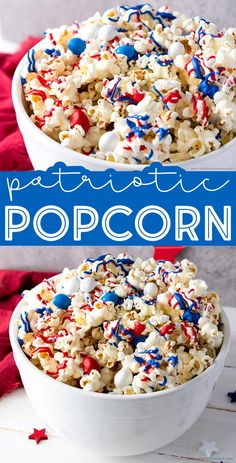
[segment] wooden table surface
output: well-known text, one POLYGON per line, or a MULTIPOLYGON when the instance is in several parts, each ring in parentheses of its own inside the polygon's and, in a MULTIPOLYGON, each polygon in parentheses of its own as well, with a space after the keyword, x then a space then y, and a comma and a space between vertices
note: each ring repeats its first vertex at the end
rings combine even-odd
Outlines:
POLYGON ((35 441, 28 439, 28 435, 33 431, 33 427, 40 429, 44 427, 43 423, 34 411, 23 389, 18 390, 0 399, 0 463, 26 463, 30 462, 37 463, 123 463, 151 463, 202 462, 207 461, 218 462, 236 462, 236 403, 231 403, 227 396, 227 392, 236 390, 236 309, 226 308, 232 327, 232 342, 230 351, 226 361, 223 373, 216 386, 207 408, 193 427, 173 443, 152 453, 136 457, 119 458, 105 457, 98 457, 89 453, 85 454, 78 448, 59 438, 52 431, 47 430, 49 440, 41 441, 37 446, 35 441), (203 440, 210 441, 215 441, 219 452, 213 454, 209 460, 199 449, 203 440))

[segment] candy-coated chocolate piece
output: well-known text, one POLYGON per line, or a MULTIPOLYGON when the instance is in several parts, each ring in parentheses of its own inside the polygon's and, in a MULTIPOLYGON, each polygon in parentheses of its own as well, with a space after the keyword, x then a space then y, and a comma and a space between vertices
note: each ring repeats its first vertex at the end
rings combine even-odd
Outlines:
POLYGON ((86 133, 89 129, 90 127, 90 123, 88 118, 84 111, 83 111, 79 108, 75 110, 70 117, 70 123, 72 128, 74 128, 75 125, 80 125, 86 133))
POLYGON ((136 60, 138 56, 137 52, 134 47, 135 46, 129 45, 122 45, 116 49, 116 54, 124 55, 126 56, 128 61, 135 60, 136 60))
POLYGON ((96 370, 100 372, 101 368, 99 364, 94 358, 90 356, 85 356, 82 362, 82 367, 84 371, 87 374, 91 374, 89 373, 93 370, 96 370))
POLYGON ((65 310, 66 309, 70 306, 71 302, 71 300, 67 295, 60 293, 62 294, 56 294, 53 299, 52 301, 53 303, 57 308, 65 310))
POLYGON ((68 49, 74 54, 79 56, 80 55, 83 53, 86 48, 86 42, 80 38, 76 37, 70 39, 67 44, 68 49))

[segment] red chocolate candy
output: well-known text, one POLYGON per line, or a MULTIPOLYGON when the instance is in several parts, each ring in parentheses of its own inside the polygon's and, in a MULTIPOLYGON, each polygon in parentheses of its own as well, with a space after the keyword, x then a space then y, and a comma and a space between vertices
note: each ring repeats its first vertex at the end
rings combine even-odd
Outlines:
POLYGON ((82 362, 82 367, 85 373, 90 374, 90 373, 92 370, 96 370, 100 372, 101 368, 98 362, 93 358, 89 356, 85 356, 82 362))
POLYGON ((75 110, 70 117, 70 123, 72 128, 77 124, 81 126, 86 133, 89 130, 90 126, 90 122, 86 114, 79 108, 75 110))

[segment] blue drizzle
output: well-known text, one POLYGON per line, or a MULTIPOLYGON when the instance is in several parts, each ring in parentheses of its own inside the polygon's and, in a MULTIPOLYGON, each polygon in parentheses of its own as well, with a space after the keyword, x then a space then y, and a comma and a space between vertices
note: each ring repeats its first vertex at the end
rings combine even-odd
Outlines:
POLYGON ((167 383, 167 379, 165 376, 162 383, 159 383, 159 386, 164 387, 167 383))
MULTIPOLYGON (((180 269, 175 264, 176 271, 172 271, 166 272, 168 271, 163 272, 162 277, 162 281, 165 282, 165 276, 171 274, 171 273, 176 274, 180 273, 180 269)), ((159 260, 158 263, 157 268, 157 272, 159 275, 161 271, 161 267, 162 268, 160 264, 165 263, 165 260, 159 260)))
POLYGON ((142 163, 141 162, 141 160, 139 158, 132 156, 132 159, 138 164, 142 163))
POLYGON ((153 35, 153 32, 152 32, 149 37, 150 37, 150 38, 155 45, 163 51, 166 51, 166 49, 160 45, 160 43, 156 41, 156 40, 153 35))
POLYGON ((49 308, 45 307, 41 308, 39 308, 35 309, 35 312, 40 314, 40 318, 42 318, 43 317, 45 312, 47 313, 45 314, 52 314, 53 312, 53 310, 49 308))
POLYGON ((117 261, 119 263, 121 263, 125 265, 131 265, 135 262, 131 259, 127 258, 118 258, 117 261))
MULTIPOLYGON (((145 367, 144 368, 144 372, 148 371, 150 367, 158 368, 160 367, 160 363, 158 362, 158 358, 156 358, 152 359, 148 360, 148 361, 145 367)), ((161 356, 160 359, 162 358, 161 356)))
POLYGON ((87 258, 85 262, 88 262, 93 263, 97 261, 98 260, 102 261, 103 260, 105 259, 108 254, 103 254, 105 255, 101 255, 94 259, 92 258, 87 258))
POLYGON ((30 323, 30 322, 28 318, 28 314, 25 310, 24 315, 25 319, 23 318, 23 314, 20 315, 20 317, 22 324, 23 324, 25 333, 27 333, 27 334, 34 331, 32 329, 30 323))
POLYGON ((180 305, 181 309, 185 311, 186 309, 187 311, 187 308, 184 300, 181 294, 177 293, 179 292, 174 292, 174 296, 179 305, 180 305))
POLYGON ((158 355, 159 350, 158 347, 154 347, 154 348, 147 349, 141 352, 140 353, 140 354, 144 354, 157 355, 158 359, 160 360, 162 357, 158 355))
POLYGON ((162 12, 158 11, 157 14, 156 18, 159 19, 159 15, 162 19, 168 19, 173 20, 177 18, 171 13, 167 12, 162 12))
POLYGON ((142 115, 134 116, 129 116, 129 118, 126 118, 126 122, 129 127, 131 130, 131 131, 127 136, 127 138, 134 135, 135 134, 137 134, 138 138, 143 138, 143 137, 145 134, 144 130, 148 130, 151 128, 151 124, 148 123, 149 115, 147 114, 143 116, 142 115), (144 123, 143 124, 142 126, 136 126, 136 123, 132 120, 130 119, 136 119, 144 123))
POLYGON ((198 39, 197 41, 200 47, 200 41, 202 38, 203 37, 207 35, 211 36, 213 38, 219 38, 219 35, 215 34, 211 34, 211 33, 205 31, 201 25, 198 30, 198 39))
POLYGON ((106 19, 112 22, 116 22, 117 23, 119 21, 120 17, 114 18, 109 17, 107 18, 106 19))
POLYGON ((50 56, 54 57, 57 56, 61 56, 61 52, 60 51, 55 49, 55 48, 50 49, 48 48, 47 48, 43 51, 50 56))
POLYGON ((178 356, 171 356, 166 360, 169 362, 171 361, 174 367, 178 364, 178 356))
MULTIPOLYGON (((144 7, 148 6, 152 8, 151 4, 140 4, 133 6, 129 6, 123 5, 119 7, 120 11, 127 11, 132 10, 137 12, 141 12, 141 9, 144 7)), ((145 13, 146 15, 146 12, 143 12, 143 14, 145 13)))
POLYGON ((210 24, 210 22, 203 18, 200 18, 200 21, 202 21, 206 23, 206 24, 210 24))
POLYGON ((163 96, 161 92, 159 91, 155 85, 156 84, 153 84, 153 88, 161 98, 162 101, 165 107, 169 110, 169 108, 168 104, 163 101, 163 96))
POLYGON ((120 336, 119 331, 120 330, 122 335, 125 336, 130 336, 131 338, 131 342, 134 347, 136 347, 138 343, 143 342, 145 342, 147 338, 147 336, 141 335, 139 336, 135 335, 133 331, 132 330, 126 329, 121 325, 121 318, 120 318, 117 323, 116 327, 111 329, 111 333, 115 336, 118 342, 122 341, 125 339, 120 336))
POLYGON ((126 277, 125 282, 125 283, 129 285, 134 291, 138 291, 138 289, 130 283, 129 282, 126 277))
POLYGON ((121 80, 121 78, 119 78, 117 82, 114 86, 112 90, 108 89, 107 94, 107 95, 109 98, 111 102, 111 103, 115 103, 116 100, 114 98, 116 92, 119 84, 121 80))
POLYGON ((120 318, 117 323, 115 329, 113 327, 111 330, 112 335, 115 336, 118 341, 119 342, 123 340, 121 336, 119 334, 119 329, 121 326, 121 318, 120 318))
POLYGON ((164 61, 162 61, 159 57, 159 56, 163 56, 167 55, 168 57, 168 54, 167 53, 163 53, 163 54, 155 56, 155 58, 157 62, 160 66, 165 67, 173 64, 173 59, 167 59, 164 61))
POLYGON ((160 136, 159 137, 159 141, 161 141, 168 135, 170 131, 169 129, 159 128, 156 132, 157 134, 158 132, 160 136))
POLYGON ((192 60, 193 67, 195 72, 198 79, 203 79, 203 74, 202 74, 198 58, 197 57, 193 57, 192 60))
POLYGON ((182 317, 182 319, 195 324, 198 324, 199 318, 201 317, 200 313, 193 313, 189 310, 186 310, 182 317))
POLYGON ((35 50, 33 49, 31 50, 29 50, 27 54, 28 62, 28 66, 27 68, 28 72, 37 72, 35 65, 35 50))
POLYGON ((146 362, 144 359, 138 356, 134 355, 134 360, 141 365, 145 364, 146 362))
POLYGON ((200 84, 199 83, 198 90, 204 95, 202 96, 207 96, 212 99, 213 99, 215 94, 219 91, 219 87, 217 85, 211 84, 208 81, 209 77, 214 74, 216 73, 212 72, 208 74, 207 74, 200 84))
POLYGON ((19 338, 17 338, 19 343, 21 347, 24 345, 24 341, 18 337, 19 338))
POLYGON ((144 157, 148 160, 149 160, 153 157, 154 153, 155 152, 151 149, 149 154, 146 156, 144 157))

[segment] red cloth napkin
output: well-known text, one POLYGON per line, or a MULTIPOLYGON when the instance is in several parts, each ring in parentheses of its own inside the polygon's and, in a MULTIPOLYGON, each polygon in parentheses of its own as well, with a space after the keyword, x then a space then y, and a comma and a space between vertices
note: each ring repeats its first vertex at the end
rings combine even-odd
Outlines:
POLYGON ((154 259, 157 260, 167 260, 173 263, 174 263, 176 259, 178 254, 186 247, 182 246, 157 246, 155 247, 154 248, 154 259))
POLYGON ((0 53, 0 171, 18 171, 31 170, 32 166, 25 147, 23 139, 17 125, 16 119, 11 97, 11 82, 14 71, 18 63, 28 50, 36 44, 41 39, 34 37, 30 37, 21 44, 19 49, 15 54, 0 53))
POLYGON ((11 348, 8 334, 10 317, 14 309, 21 298, 22 291, 26 289, 30 289, 37 285, 45 278, 49 278, 53 274, 49 273, 42 273, 25 271, 5 270, 0 270, 0 398, 5 392, 10 392, 20 386, 21 382, 18 370, 15 364, 11 348))

